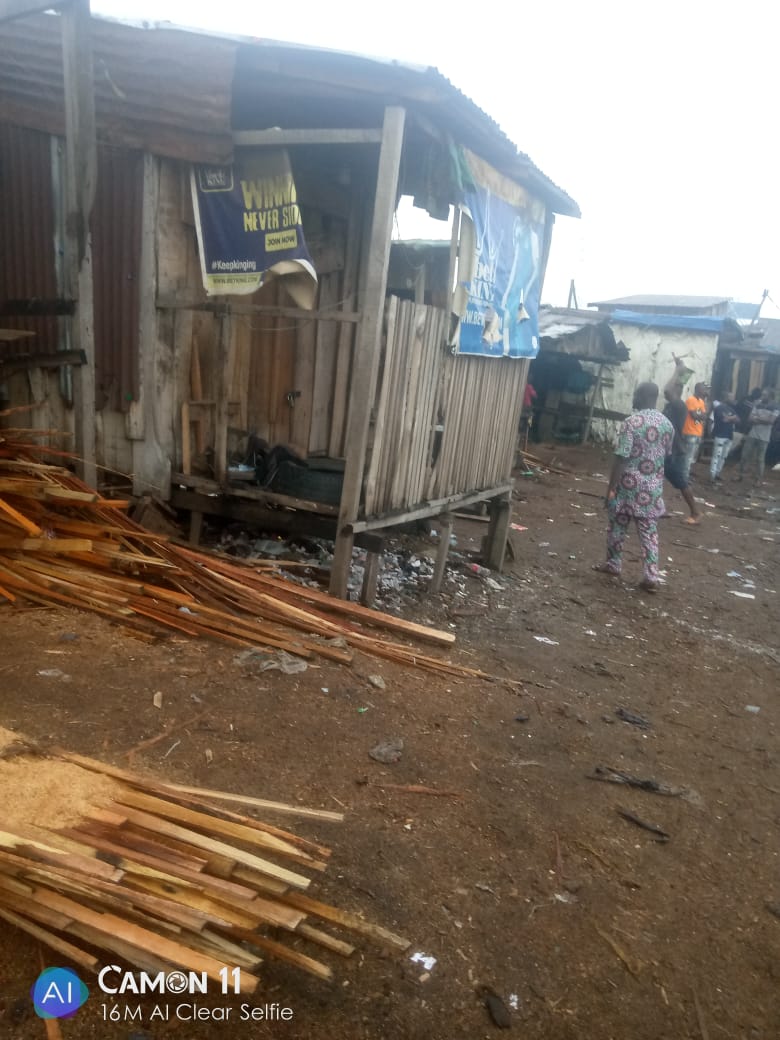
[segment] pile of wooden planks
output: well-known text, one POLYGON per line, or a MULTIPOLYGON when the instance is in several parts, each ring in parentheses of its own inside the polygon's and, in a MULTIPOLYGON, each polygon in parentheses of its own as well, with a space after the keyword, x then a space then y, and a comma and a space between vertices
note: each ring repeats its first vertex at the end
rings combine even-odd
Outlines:
POLYGON ((258 969, 265 956, 275 957, 321 979, 331 979, 333 970, 319 958, 323 951, 348 956, 355 947, 322 927, 324 922, 398 950, 406 950, 408 941, 356 915, 310 897, 310 875, 325 870, 331 849, 255 818, 218 806, 217 800, 230 799, 322 820, 341 820, 339 814, 159 783, 65 751, 43 754, 13 732, 0 730, 0 916, 88 971, 95 971, 108 953, 146 972, 192 971, 219 982, 226 966, 241 969, 241 993, 252 993, 258 987, 258 969))
POLYGON ((35 461, 35 453, 52 451, 0 438, 0 599, 86 609, 151 637, 163 630, 271 653, 280 649, 305 659, 317 655, 341 663, 351 663, 353 649, 412 666, 459 677, 493 679, 486 673, 418 652, 415 647, 374 634, 375 628, 399 637, 446 647, 454 643, 454 635, 341 600, 282 577, 273 561, 248 564, 218 554, 194 551, 140 526, 124 513, 129 503, 100 496, 62 466, 35 461))

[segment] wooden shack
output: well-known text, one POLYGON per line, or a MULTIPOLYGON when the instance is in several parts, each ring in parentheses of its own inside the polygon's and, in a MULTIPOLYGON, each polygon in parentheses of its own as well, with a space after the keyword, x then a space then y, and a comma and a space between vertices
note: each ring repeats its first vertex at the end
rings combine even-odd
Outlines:
POLYGON ((0 26, 0 325, 32 336, 0 343, 0 393, 10 405, 33 405, 25 420, 35 429, 75 431, 78 451, 94 449, 96 465, 130 476, 135 494, 151 491, 194 514, 193 536, 202 513, 241 517, 271 527, 328 533, 337 541, 330 591, 345 595, 354 539, 418 517, 444 516, 467 503, 490 502, 487 562, 500 567, 506 538, 515 443, 529 357, 466 355, 458 348, 452 307, 388 296, 387 287, 393 220, 400 195, 410 195, 432 213, 453 215, 448 284, 453 289, 463 245, 457 155, 475 157, 495 184, 534 205, 543 228, 537 301, 556 213, 578 215, 577 205, 508 140, 493 121, 434 69, 260 40, 233 39, 164 28, 140 28, 94 18, 89 23, 97 139, 97 176, 84 269, 92 280, 94 328, 84 326, 74 357, 72 314, 87 303, 63 274, 62 251, 69 231, 63 194, 65 106, 60 18, 40 14, 0 26), (193 164, 229 164, 242 152, 272 148, 287 149, 318 287, 313 309, 296 306, 278 278, 251 296, 207 296, 203 286, 191 190, 193 164), (250 441, 286 446, 322 474, 338 473, 336 498, 260 488, 239 467, 250 441))

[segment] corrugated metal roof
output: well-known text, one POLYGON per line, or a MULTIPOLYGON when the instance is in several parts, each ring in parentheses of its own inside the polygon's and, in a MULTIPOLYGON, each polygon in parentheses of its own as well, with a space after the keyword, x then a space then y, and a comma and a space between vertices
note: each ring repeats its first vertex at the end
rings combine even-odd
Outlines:
MULTIPOLYGON (((93 17, 93 44, 98 134, 106 142, 193 161, 222 162, 231 159, 235 105, 247 100, 257 128, 276 125, 295 126, 284 118, 298 101, 307 117, 306 125, 334 125, 338 100, 355 105, 357 117, 367 117, 377 126, 375 112, 388 104, 402 104, 443 134, 470 148, 502 172, 544 199, 556 213, 580 216, 578 205, 514 146, 495 121, 434 68, 273 41, 225 36, 164 26, 140 27, 93 17), (262 122, 266 111, 271 122, 262 122)), ((0 120, 59 134, 64 126, 59 17, 45 15, 0 25, 0 49, 5 59, 0 66, 0 120)))
POLYGON ((696 313, 729 303, 729 298, 725 297, 684 295, 646 294, 639 294, 618 298, 593 302, 588 305, 592 307, 633 310, 658 308, 666 310, 674 308, 679 314, 691 311, 696 313))
POLYGON ((741 338, 741 332, 737 323, 732 319, 726 316, 694 314, 674 314, 637 312, 628 310, 616 309, 610 313, 608 317, 611 324, 620 324, 650 328, 668 328, 684 330, 721 333, 726 327, 736 332, 741 338))
POLYGON ((766 350, 776 353, 780 353, 780 319, 759 318, 756 323, 763 333, 763 335, 758 344, 759 349, 766 350))
POLYGON ((604 314, 597 311, 593 311, 568 308, 556 308, 544 306, 539 309, 539 331, 541 336, 557 337, 574 333, 585 327, 598 325, 607 324, 607 318, 604 314))
POLYGON ((311 117, 313 102, 320 98, 324 117, 332 116, 333 101, 339 99, 374 99, 379 110, 386 104, 402 104, 457 142, 465 145, 507 176, 524 185, 547 202, 556 213, 579 217, 581 212, 575 201, 543 173, 506 135, 497 123, 435 68, 276 41, 253 40, 241 46, 237 57, 236 92, 251 85, 258 75, 266 75, 266 89, 276 94, 275 102, 284 94, 289 100, 297 94, 306 101, 306 116, 311 117))
MULTIPOLYGON (((147 150, 187 160, 223 162, 232 156, 231 103, 236 44, 227 40, 166 29, 143 29, 92 18, 96 117, 99 137, 107 143, 147 150)), ((0 24, 0 120, 60 135, 64 132, 63 82, 60 19, 57 15, 43 15, 0 24)))

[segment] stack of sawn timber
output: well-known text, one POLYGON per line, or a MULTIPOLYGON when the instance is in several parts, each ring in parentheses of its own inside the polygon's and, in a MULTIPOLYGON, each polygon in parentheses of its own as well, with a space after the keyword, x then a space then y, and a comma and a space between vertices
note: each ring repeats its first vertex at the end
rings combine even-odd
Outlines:
POLYGON ((12 732, 0 729, 0 918, 26 932, 87 971, 97 971, 108 953, 145 972, 192 971, 219 982, 221 968, 241 968, 241 994, 253 993, 259 983, 258 969, 264 955, 279 959, 322 979, 332 978, 331 968, 318 959, 323 951, 348 956, 354 947, 321 927, 324 921, 401 951, 409 942, 389 931, 307 895, 310 873, 325 870, 329 848, 253 818, 217 806, 214 800, 228 798, 321 819, 339 820, 338 814, 158 783, 67 752, 42 755, 12 732))
POLYGON ((188 549, 136 524, 123 512, 130 503, 100 496, 63 467, 34 461, 33 454, 53 451, 0 438, 0 599, 87 609, 147 635, 158 635, 161 629, 194 637, 215 639, 240 648, 253 647, 265 653, 280 649, 306 659, 315 654, 344 664, 352 660, 351 648, 401 663, 456 676, 491 679, 486 673, 417 652, 414 648, 366 632, 366 625, 403 637, 444 646, 454 643, 454 635, 341 600, 281 577, 273 563, 242 563, 218 554, 188 549))

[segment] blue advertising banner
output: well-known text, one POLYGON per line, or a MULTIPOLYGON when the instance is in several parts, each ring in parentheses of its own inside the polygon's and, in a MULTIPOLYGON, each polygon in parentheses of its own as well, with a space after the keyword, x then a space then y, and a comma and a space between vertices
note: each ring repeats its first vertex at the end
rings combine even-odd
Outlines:
POLYGON ((541 268, 545 213, 543 205, 491 170, 484 178, 494 183, 482 183, 478 170, 474 168, 475 186, 465 192, 462 206, 461 260, 459 264, 458 279, 462 303, 457 347, 460 353, 486 356, 535 357, 539 350, 538 313, 541 288, 541 268), (509 186, 505 193, 514 195, 511 201, 495 190, 500 181, 509 186), (464 263, 464 250, 472 252, 464 263))
POLYGON ((238 152, 233 166, 196 166, 192 173, 192 195, 204 287, 208 294, 251 294, 273 277, 283 277, 285 286, 299 306, 312 309, 316 298, 317 276, 305 242, 294 182, 286 150, 265 149, 252 152, 238 152))

